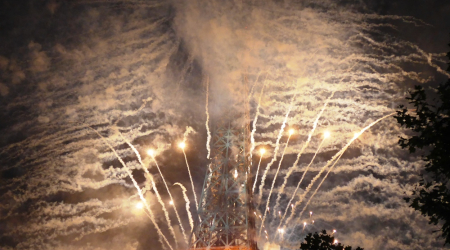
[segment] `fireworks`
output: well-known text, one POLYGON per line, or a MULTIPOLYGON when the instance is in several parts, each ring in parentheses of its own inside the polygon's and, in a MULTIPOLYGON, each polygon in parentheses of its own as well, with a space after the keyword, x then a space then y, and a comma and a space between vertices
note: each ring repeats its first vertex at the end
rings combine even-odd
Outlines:
POLYGON ((144 204, 141 202, 137 202, 135 205, 136 209, 143 209, 144 208, 144 204))

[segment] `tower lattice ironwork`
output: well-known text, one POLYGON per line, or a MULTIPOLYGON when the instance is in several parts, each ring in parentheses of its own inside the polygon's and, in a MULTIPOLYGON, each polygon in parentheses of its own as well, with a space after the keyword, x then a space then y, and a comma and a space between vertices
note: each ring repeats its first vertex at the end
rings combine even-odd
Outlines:
POLYGON ((192 233, 190 241, 189 249, 206 250, 217 250, 221 249, 232 250, 257 250, 255 239, 255 224, 254 209, 251 202, 252 196, 250 181, 251 176, 249 171, 251 162, 249 158, 249 146, 250 142, 248 125, 239 124, 238 119, 231 118, 223 119, 214 126, 213 135, 211 145, 211 163, 209 164, 202 191, 199 207, 199 218, 200 222, 196 225, 192 233))

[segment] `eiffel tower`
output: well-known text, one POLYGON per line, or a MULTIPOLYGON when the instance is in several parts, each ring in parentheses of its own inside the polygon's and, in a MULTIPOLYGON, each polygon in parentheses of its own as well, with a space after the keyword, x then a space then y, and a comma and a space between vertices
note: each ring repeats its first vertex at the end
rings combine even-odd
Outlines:
POLYGON ((190 238, 189 249, 204 250, 257 250, 255 238, 255 219, 254 208, 251 201, 252 199, 250 167, 251 163, 249 148, 250 143, 249 132, 249 126, 243 122, 239 123, 240 117, 227 116, 228 118, 220 120, 214 127, 211 148, 211 161, 208 167, 199 204, 199 218, 200 222, 195 226, 190 238))

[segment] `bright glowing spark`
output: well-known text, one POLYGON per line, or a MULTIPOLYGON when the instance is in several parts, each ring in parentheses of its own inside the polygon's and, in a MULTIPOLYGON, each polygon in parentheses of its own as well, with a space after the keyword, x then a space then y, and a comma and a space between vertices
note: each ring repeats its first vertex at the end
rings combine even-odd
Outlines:
MULTIPOLYGON (((282 154, 280 160, 279 165, 275 174, 274 178, 272 182, 271 188, 268 195, 267 199, 266 208, 268 208, 270 204, 270 198, 274 188, 276 179, 278 175, 283 159, 287 148, 288 146, 291 135, 293 132, 292 128, 289 132, 290 134, 288 138, 282 154)), ((267 209, 266 209, 262 221, 263 225, 266 218, 267 213, 267 209)), ((261 233, 261 228, 259 234, 260 235, 261 233)))
POLYGON ((235 168, 234 178, 237 178, 238 177, 238 173, 236 169, 235 168))
MULTIPOLYGON (((287 181, 289 177, 294 171, 297 167, 300 158, 304 151, 307 147, 316 128, 319 120, 324 111, 327 106, 328 103, 334 95, 335 91, 333 91, 324 104, 324 105, 315 120, 313 124, 313 126, 312 130, 308 133, 308 138, 305 143, 302 147, 300 151, 297 155, 297 157, 294 163, 288 170, 284 178, 284 181, 279 190, 278 194, 274 208, 275 212, 277 210, 280 204, 280 201, 282 193, 284 193, 284 189, 287 184, 287 181)), ((306 174, 307 170, 306 171, 305 169, 304 174, 306 174)), ((303 178, 305 176, 302 176, 302 180, 303 178)), ((342 78, 341 81, 343 80, 342 78)))
MULTIPOLYGON (((155 227, 159 236, 160 236, 169 247, 172 250, 173 250, 173 248, 170 244, 167 239, 162 232, 160 228, 156 222, 154 215, 147 202, 143 195, 142 191, 139 186, 135 179, 133 177, 132 173, 121 157, 119 156, 117 152, 107 140, 96 130, 90 127, 89 128, 91 129, 104 141, 114 154, 122 165, 124 169, 127 173, 133 183, 133 184, 137 190, 139 196, 148 213, 149 217, 151 221, 155 227)), ((142 163, 139 153, 138 152, 131 143, 130 143, 120 134, 122 137, 127 143, 135 152, 138 157, 138 159, 142 165, 142 163)), ((171 227, 168 228, 171 229, 171 227)), ((159 241, 162 242, 162 240, 159 241)), ((173 232, 172 230, 171 233, 173 232)))
MULTIPOLYGON (((163 182, 169 195, 170 199, 170 205, 173 205, 173 198, 171 193, 168 187, 167 183, 155 158, 156 157, 152 157, 153 160, 157 168, 163 182)), ((180 226, 180 228, 184 237, 184 239, 187 243, 187 238, 186 233, 182 224, 182 222, 177 210, 178 209, 174 206, 173 206, 176 216, 180 226)), ((164 204, 163 202, 162 204, 164 204)), ((183 151, 184 153, 184 150, 183 151)))
POLYGON ((317 192, 320 187, 339 160, 344 153, 356 138, 377 123, 386 118, 396 114, 397 113, 393 112, 378 119, 365 127, 355 135, 358 135, 352 139, 338 152, 334 155, 320 171, 313 179, 305 190, 305 191, 295 205, 290 216, 285 223, 289 223, 290 220, 294 217, 295 213, 295 209, 303 200, 307 193, 311 190, 312 186, 315 182, 326 169, 331 165, 328 171, 313 193, 310 197, 303 209, 300 213, 298 217, 300 218, 317 192))
POLYGON ((262 155, 267 151, 263 148, 260 149, 260 154, 262 155))
POLYGON ((135 207, 138 209, 143 209, 144 205, 142 202, 137 202, 139 203, 136 203, 135 207))
POLYGON ((181 142, 177 145, 182 149, 184 149, 186 147, 186 143, 185 142, 181 142))
MULTIPOLYGON (((293 199, 296 197, 296 193, 300 187, 300 185, 302 182, 309 168, 312 164, 314 160, 321 148, 325 140, 322 140, 313 157, 310 162, 305 169, 301 178, 297 185, 297 186, 292 195, 290 200, 289 200, 288 204, 292 204, 293 199)), ((287 206, 281 220, 280 219, 279 227, 281 227, 281 225, 287 214, 289 206, 287 206)), ((292 206, 292 212, 293 214, 295 210, 295 206, 292 206)), ((302 199, 305 197, 301 196, 301 200, 302 199)))
POLYGON ((311 210, 310 213, 310 218, 312 216, 313 212, 311 210))
POLYGON ((330 137, 330 132, 329 131, 325 131, 323 135, 325 139, 330 137))
POLYGON ((336 240, 335 239, 334 244, 338 244, 338 240, 336 240))
POLYGON ((333 234, 337 232, 336 231, 334 228, 333 233, 333 234))
POLYGON ((292 134, 294 134, 295 130, 294 132, 294 129, 290 129, 289 132, 290 137, 292 134))
POLYGON ((155 151, 153 149, 149 149, 148 151, 147 149, 147 154, 152 157, 154 157, 155 151))
MULTIPOLYGON (((286 113, 281 127, 276 141, 275 146, 274 152, 272 160, 268 163, 261 178, 261 183, 259 187, 259 193, 257 205, 258 207, 261 203, 262 199, 263 189, 265 182, 266 177, 268 172, 273 164, 277 159, 277 156, 280 145, 280 140, 283 134, 286 123, 293 106, 294 101, 296 96, 294 95, 290 101, 290 105, 286 113)), ((260 231, 259 234, 261 233, 260 231)))

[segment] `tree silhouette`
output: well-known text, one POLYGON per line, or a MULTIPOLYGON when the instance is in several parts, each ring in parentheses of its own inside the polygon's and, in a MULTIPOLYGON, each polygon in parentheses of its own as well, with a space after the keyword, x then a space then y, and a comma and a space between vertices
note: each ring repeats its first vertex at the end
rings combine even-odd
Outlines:
MULTIPOLYGON (((326 230, 323 230, 320 234, 316 232, 314 234, 310 233, 306 236, 304 242, 301 243, 300 250, 350 250, 353 248, 350 246, 346 246, 344 247, 341 243, 337 243, 335 240, 334 236, 330 235, 327 234, 326 230)), ((363 248, 357 247, 356 250, 363 250, 363 248)))
MULTIPOLYGON (((415 112, 410 113, 408 109, 401 105, 400 109, 395 117, 400 125, 405 127, 413 132, 413 136, 406 138, 400 137, 399 144, 402 148, 407 148, 411 154, 420 149, 423 161, 425 162, 424 171, 421 175, 421 179, 415 186, 412 194, 405 198, 412 208, 421 212, 424 216, 428 217, 430 224, 435 224, 442 223, 441 231, 446 244, 450 244, 450 185, 449 181, 450 177, 450 126, 449 122, 450 110, 450 79, 445 83, 441 84, 437 89, 438 98, 431 101, 427 99, 424 89, 420 86, 416 86, 414 91, 409 92, 410 96, 406 98, 414 107, 415 112)), ((446 55, 450 60, 450 52, 446 55)), ((447 71, 450 71, 450 63, 447 71)))

